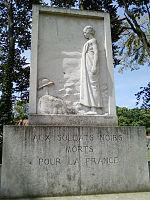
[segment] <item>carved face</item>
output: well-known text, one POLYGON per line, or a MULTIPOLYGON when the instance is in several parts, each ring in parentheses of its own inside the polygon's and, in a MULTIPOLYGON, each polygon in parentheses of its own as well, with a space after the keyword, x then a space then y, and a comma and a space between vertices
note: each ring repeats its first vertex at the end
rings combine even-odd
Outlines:
POLYGON ((89 39, 90 35, 90 33, 89 29, 84 29, 83 32, 84 37, 87 39, 89 39))

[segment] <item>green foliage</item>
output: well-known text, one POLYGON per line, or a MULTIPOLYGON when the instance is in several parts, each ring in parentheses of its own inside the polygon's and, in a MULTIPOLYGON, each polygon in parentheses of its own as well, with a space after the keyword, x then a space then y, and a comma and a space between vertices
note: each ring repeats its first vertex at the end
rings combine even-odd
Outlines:
POLYGON ((0 52, 0 124, 9 124, 13 123, 12 111, 13 107, 16 97, 28 101, 28 97, 29 91, 28 92, 29 84, 29 63, 27 63, 27 59, 22 55, 24 51, 30 49, 31 45, 31 21, 32 7, 32 3, 39 3, 39 0, 27 0, 23 1, 7 0, 2 0, 0 3, 0 47, 1 45, 0 52))
POLYGON ((51 5, 58 7, 67 7, 71 8, 74 7, 86 10, 102 11, 110 13, 111 21, 111 30, 113 46, 113 50, 114 64, 117 65, 122 65, 119 69, 120 73, 124 71, 124 69, 129 69, 134 70, 139 68, 138 64, 139 65, 144 65, 146 62, 149 66, 150 60, 150 4, 149 0, 133 0, 135 1, 127 0, 71 0, 51 0, 51 5), (117 14, 121 11, 121 17, 117 14))
POLYGON ((123 13, 123 22, 122 27, 123 33, 122 31, 120 42, 119 40, 118 44, 120 47, 120 49, 118 53, 118 57, 121 61, 120 64, 122 65, 119 71, 122 72, 126 69, 130 68, 131 70, 135 70, 139 68, 140 67, 137 66, 146 64, 149 65, 150 63, 150 4, 149 0, 136 0, 132 1, 128 0, 117 0, 118 6, 122 9, 123 13))
POLYGON ((68 8, 75 7, 75 6, 78 2, 78 0, 51 0, 51 6, 55 5, 55 6, 59 7, 68 8))
POLYGON ((14 107, 14 122, 16 123, 20 120, 28 119, 28 103, 27 105, 26 101, 17 101, 14 107))
MULTIPOLYGON (((133 30, 128 28, 129 27, 130 27, 128 22, 126 22, 123 24, 126 28, 122 34, 121 33, 120 39, 117 43, 120 48, 118 52, 118 58, 122 61, 120 62, 121 66, 119 69, 119 72, 123 72, 125 70, 130 69, 131 71, 139 69, 139 65, 143 65, 145 64, 149 65, 150 63, 150 57, 148 52, 145 47, 142 40, 141 39, 133 30)), ((149 22, 148 15, 144 15, 146 16, 141 16, 140 19, 136 19, 141 28, 142 26, 143 28, 143 30, 148 41, 150 41, 150 26, 149 22)))
POLYGON ((137 106, 142 100, 142 103, 141 108, 145 108, 150 109, 150 82, 149 82, 147 87, 143 87, 139 88, 142 89, 136 94, 135 95, 137 99, 137 106))
POLYGON ((150 109, 141 109, 137 108, 131 109, 127 109, 126 107, 120 108, 122 107, 117 107, 117 111, 118 121, 119 126, 144 126, 146 127, 146 131, 147 135, 150 135, 150 109))

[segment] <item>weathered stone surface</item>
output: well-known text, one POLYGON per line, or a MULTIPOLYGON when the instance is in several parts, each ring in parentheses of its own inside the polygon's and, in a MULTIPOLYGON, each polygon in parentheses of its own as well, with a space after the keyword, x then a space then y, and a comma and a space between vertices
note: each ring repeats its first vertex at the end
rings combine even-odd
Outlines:
POLYGON ((106 114, 116 116, 113 69, 112 50, 110 26, 110 18, 108 13, 65 9, 62 9, 33 5, 32 43, 30 88, 30 120, 34 114, 81 114, 85 115, 91 113, 100 115, 104 115, 106 114), (86 54, 88 49, 94 54, 90 62, 96 64, 91 64, 85 65, 89 74, 85 73, 83 69, 85 66, 81 64, 81 59, 83 64, 84 57, 83 54, 86 54), (88 33, 85 39, 85 27, 89 26, 93 27, 95 34, 88 33), (92 34, 94 38, 91 40, 92 34), (97 47, 96 49, 91 46, 97 47), (97 56, 97 62, 95 59, 97 56))
POLYGON ((87 116, 83 115, 50 115, 42 114, 44 115, 37 114, 39 115, 35 114, 36 115, 31 114, 29 117, 29 124, 32 125, 55 125, 79 126, 116 126, 118 125, 118 120, 116 116, 112 116, 108 115, 104 116, 92 115, 87 116))
MULTIPOLYGON (((63 197, 55 197, 39 198, 35 198, 35 200, 117 200, 115 199, 120 200, 149 200, 150 198, 150 192, 140 192, 138 193, 127 193, 111 194, 96 195, 80 196, 71 196, 65 197, 67 196, 63 197)), ((20 200, 32 200, 28 198, 24 199, 17 199, 20 200)))
POLYGON ((149 182, 148 165, 146 147, 145 131, 144 127, 100 127, 58 126, 31 126, 25 127, 9 126, 5 126, 4 131, 3 157, 2 176, 2 196, 9 198, 10 197, 31 197, 56 196, 105 193, 118 192, 126 192, 147 190, 149 182))

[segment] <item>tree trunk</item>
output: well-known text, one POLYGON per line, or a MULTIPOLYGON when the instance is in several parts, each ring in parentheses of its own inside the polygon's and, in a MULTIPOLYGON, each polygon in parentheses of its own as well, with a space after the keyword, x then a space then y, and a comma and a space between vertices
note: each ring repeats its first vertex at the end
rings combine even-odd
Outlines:
POLYGON ((123 1, 125 6, 125 11, 127 15, 126 17, 128 22, 130 25, 132 29, 138 36, 141 40, 149 56, 150 56, 150 44, 148 40, 147 39, 147 38, 145 34, 142 30, 136 19, 134 15, 129 11, 128 6, 126 2, 127 1, 123 1))
POLYGON ((83 0, 79 0, 79 7, 82 11, 84 9, 83 6, 83 0))
POLYGON ((13 16, 13 9, 12 0, 8 1, 10 2, 4 1, 7 8, 8 14, 8 51, 8 58, 6 66, 4 70, 4 75, 2 83, 3 84, 2 91, 2 100, 3 108, 2 106, 3 114, 3 118, 4 124, 9 124, 11 120, 12 114, 12 102, 13 84, 13 78, 14 60, 14 33, 13 16))

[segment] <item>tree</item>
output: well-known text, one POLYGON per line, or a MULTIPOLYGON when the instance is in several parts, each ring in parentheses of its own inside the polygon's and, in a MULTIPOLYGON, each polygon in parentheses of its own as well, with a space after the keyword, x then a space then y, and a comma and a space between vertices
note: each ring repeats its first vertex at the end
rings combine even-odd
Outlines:
POLYGON ((12 0, 2 0, 0 3, 0 47, 1 45, 0 52, 0 86, 1 90, 0 105, 0 124, 7 124, 12 123, 13 119, 12 118, 12 113, 13 103, 15 100, 15 96, 17 92, 17 98, 28 100, 29 76, 29 64, 26 59, 23 55, 24 51, 30 49, 31 43, 31 15, 32 3, 40 3, 40 0, 27 0, 23 1, 19 0, 18 1, 12 0))
POLYGON ((150 64, 150 4, 149 0, 133 0, 135 1, 127 0, 118 0, 116 1, 118 5, 122 10, 124 15, 122 16, 122 20, 123 24, 122 27, 123 33, 122 31, 120 42, 119 40, 118 44, 120 47, 118 54, 119 59, 121 60, 120 64, 122 65, 119 70, 121 73, 125 69, 129 68, 132 70, 138 69, 139 65, 150 64))
POLYGON ((150 109, 141 109, 137 108, 131 109, 127 109, 126 107, 120 108, 122 107, 117 107, 118 124, 120 126, 145 126, 146 128, 146 134, 149 135, 150 135, 150 109))
POLYGON ((129 68, 132 70, 140 68, 136 65, 142 65, 150 62, 150 22, 149 24, 150 17, 150 5, 149 0, 133 0, 135 1, 127 0, 78 0, 80 1, 74 0, 51 0, 51 4, 60 7, 70 7, 75 6, 81 9, 90 10, 109 12, 111 17, 111 29, 112 35, 113 49, 114 65, 122 65, 118 71, 123 72, 124 69, 129 68), (117 12, 121 8, 122 16, 121 18, 117 12))
MULTIPOLYGON (((139 66, 145 64, 150 65, 150 4, 149 0, 133 0, 135 1, 127 0, 117 0, 118 4, 119 7, 123 9, 124 15, 122 19, 123 23, 122 29, 124 30, 121 37, 120 41, 118 42, 118 46, 120 46, 120 50, 118 53, 120 61, 121 60, 120 64, 122 65, 118 71, 123 72, 125 68, 126 69, 130 68, 132 72, 132 70, 139 69, 139 66)), ((141 108, 150 108, 150 84, 149 82, 147 87, 141 87, 141 90, 136 94, 135 94, 137 98, 137 105, 139 105, 141 98, 143 102, 141 108)))
POLYGON ((142 99, 142 103, 141 108, 143 108, 150 109, 150 82, 149 82, 147 87, 143 87, 139 88, 142 89, 136 94, 135 94, 137 101, 137 103, 136 103, 138 106, 142 99))
POLYGON ((14 122, 17 123, 18 123, 19 120, 23 120, 28 119, 29 109, 28 105, 26 101, 22 100, 23 101, 17 101, 14 106, 13 112, 14 116, 14 122))

